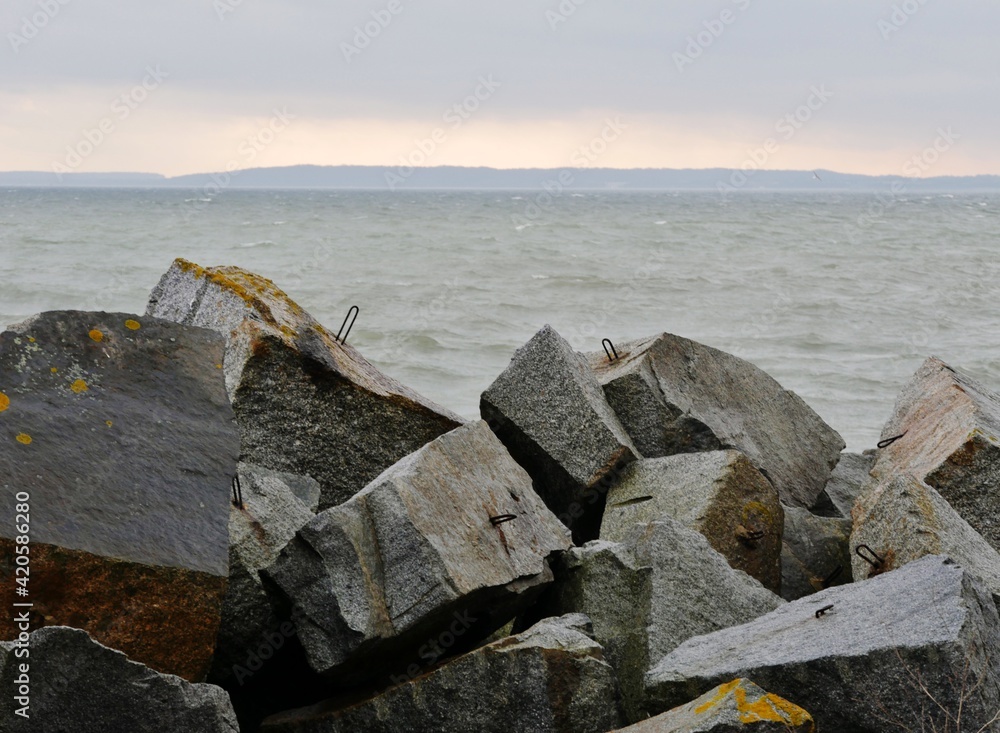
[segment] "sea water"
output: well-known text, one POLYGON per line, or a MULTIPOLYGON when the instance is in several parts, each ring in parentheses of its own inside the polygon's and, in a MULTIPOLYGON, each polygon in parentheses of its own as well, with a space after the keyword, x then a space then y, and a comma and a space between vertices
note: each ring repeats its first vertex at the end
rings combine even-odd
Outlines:
POLYGON ((335 332, 353 304, 361 310, 349 340, 380 368, 423 394, 469 418, 478 415, 478 396, 506 366, 514 350, 548 322, 579 351, 600 351, 603 337, 617 344, 666 330, 723 349, 755 363, 803 398, 858 451, 874 445, 900 388, 926 356, 936 355, 1000 391, 1000 194, 829 193, 579 192, 552 196, 536 191, 461 192, 129 189, 0 189, 0 326, 53 308, 143 312, 149 292, 176 256, 204 265, 238 265, 268 277, 335 332))

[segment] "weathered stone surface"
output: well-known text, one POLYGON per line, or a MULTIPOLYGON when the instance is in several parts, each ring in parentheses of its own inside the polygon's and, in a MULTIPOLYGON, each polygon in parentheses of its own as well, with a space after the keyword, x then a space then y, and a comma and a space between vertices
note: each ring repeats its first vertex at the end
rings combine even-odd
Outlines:
POLYGON ((602 390, 585 362, 555 330, 546 325, 524 346, 517 350, 507 368, 481 396, 481 414, 515 458, 533 478, 536 490, 546 503, 572 531, 577 543, 597 537, 607 489, 614 484, 619 470, 637 457, 637 452, 605 400, 602 390))
POLYGON ((784 532, 781 561, 782 573, 781 596, 787 600, 796 600, 825 588, 852 582, 852 562, 850 544, 852 525, 849 519, 816 516, 804 509, 793 507, 784 507, 784 532))
MULTIPOLYGON (((3 499, 0 528, 0 575, 14 578, 15 495, 30 494, 30 595, 34 625, 64 625, 86 629, 96 640, 156 669, 198 681, 207 671, 214 646, 228 570, 227 524, 231 481, 240 447, 221 372, 223 340, 209 330, 120 313, 52 312, 38 315, 0 335, 0 483, 3 499)), ((8 614, 0 620, 0 638, 12 639, 16 632, 8 614)))
POLYGON ((867 451, 863 454, 843 452, 822 493, 810 510, 816 515, 833 517, 850 518, 854 502, 869 479, 869 472, 873 466, 876 455, 874 451, 867 451))
POLYGON ((997 497, 1000 476, 1000 396, 936 358, 929 358, 920 367, 898 396, 892 417, 883 429, 882 440, 904 436, 879 451, 871 473, 871 479, 858 498, 853 513, 854 522, 860 523, 887 481, 900 474, 908 474, 932 487, 975 529, 996 549, 1000 549, 1000 514, 997 497))
POLYGON ((815 733, 815 725, 810 714, 796 705, 776 695, 766 692, 749 680, 740 678, 715 688, 689 703, 621 730, 616 733, 740 733, 747 730, 756 733, 815 733))
POLYGON ((0 668, 0 681, 5 692, 0 701, 0 731, 7 733, 57 733, 64 730, 79 733, 194 733, 240 733, 228 696, 222 689, 208 684, 193 684, 173 675, 162 674, 129 659, 122 653, 95 642, 83 630, 54 626, 33 631, 29 640, 30 718, 15 717, 11 692, 19 672, 18 665, 27 660, 14 657, 14 643, 0 643, 0 657, 7 657, 8 663, 0 668))
POLYGON ((947 555, 980 581, 996 596, 1000 596, 1000 554, 979 534, 932 488, 908 474, 900 474, 881 487, 876 496, 870 497, 869 511, 854 527, 850 540, 852 548, 867 544, 884 562, 877 570, 854 554, 851 558, 855 577, 864 578, 898 568, 925 555, 947 555))
POLYGON ((263 733, 410 733, 415 730, 442 733, 603 733, 622 724, 612 668, 603 660, 601 647, 586 634, 587 618, 577 615, 544 620, 521 634, 497 641, 453 660, 428 673, 403 682, 374 697, 346 707, 332 702, 273 716, 264 722, 263 733))
POLYGON ((299 636, 314 670, 341 679, 360 679, 378 672, 379 663, 416 663, 417 648, 453 624, 457 614, 464 619, 471 617, 475 625, 461 631, 470 642, 489 634, 524 608, 551 579, 548 556, 571 546, 569 534, 532 489, 530 478, 508 453, 483 421, 477 421, 452 430, 390 468, 350 501, 320 513, 297 533, 266 573, 299 612, 296 619, 299 636))
POLYGON ((533 614, 546 615, 580 612, 592 618, 595 637, 605 650, 605 656, 617 672, 628 720, 639 720, 642 707, 644 675, 653 664, 688 638, 752 620, 778 607, 783 601, 745 573, 731 568, 722 555, 713 550, 702 535, 665 516, 652 524, 635 526, 622 544, 599 540, 565 553, 555 567, 557 583, 533 614))
POLYGON ((610 363, 603 351, 588 355, 588 360, 626 430, 645 457, 657 457, 676 453, 735 448, 746 454, 776 488, 785 505, 811 507, 823 489, 845 443, 799 396, 785 389, 762 370, 734 356, 675 335, 663 334, 617 346, 620 358, 610 363))
POLYGON ((883 733, 888 730, 945 730, 945 712, 954 716, 962 705, 962 730, 977 730, 1000 709, 1000 620, 990 594, 979 582, 943 556, 926 556, 897 570, 865 581, 832 588, 783 606, 753 622, 689 640, 664 658, 647 676, 650 713, 668 709, 735 677, 747 677, 768 690, 809 710, 821 731, 849 733, 883 733), (832 604, 819 619, 815 613, 832 604))
POLYGON ((645 524, 667 515, 704 535, 711 546, 725 557, 732 567, 743 570, 774 592, 779 592, 781 583, 780 555, 784 513, 774 487, 753 465, 746 456, 737 451, 712 451, 636 461, 626 467, 618 484, 610 490, 601 527, 600 539, 620 541, 631 533, 635 524, 645 524))
POLYGON ((349 344, 342 343, 269 280, 236 267, 203 268, 181 259, 174 262, 152 293, 146 313, 182 323, 211 328, 229 337, 225 363, 226 382, 241 434, 242 459, 276 470, 311 476, 322 486, 321 509, 345 502, 391 464, 462 422, 460 417, 436 405, 380 372, 349 344))
POLYGON ((224 681, 233 674, 234 667, 246 664, 248 650, 254 650, 267 633, 279 627, 280 621, 258 572, 272 563, 280 551, 302 526, 313 517, 319 495, 319 484, 310 478, 281 473, 242 462, 238 469, 243 507, 231 506, 229 521, 229 581, 223 603, 222 616, 212 667, 211 681, 224 681), (312 509, 298 497, 296 491, 312 502, 312 509))

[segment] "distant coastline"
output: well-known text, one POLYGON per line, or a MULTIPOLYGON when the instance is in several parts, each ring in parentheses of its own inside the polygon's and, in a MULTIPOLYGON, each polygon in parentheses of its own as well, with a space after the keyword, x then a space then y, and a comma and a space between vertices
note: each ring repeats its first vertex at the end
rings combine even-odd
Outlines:
POLYGON ((59 174, 42 171, 0 172, 0 187, 117 188, 280 189, 428 190, 544 190, 554 194, 566 191, 602 190, 647 191, 712 191, 730 193, 741 191, 831 191, 890 192, 896 195, 914 192, 972 192, 1000 191, 1000 175, 952 176, 920 178, 900 176, 874 176, 826 171, 759 170, 746 172, 735 169, 620 169, 604 168, 506 169, 444 166, 407 169, 402 176, 400 167, 384 166, 297 166, 257 168, 169 177, 158 174, 125 172, 59 174))

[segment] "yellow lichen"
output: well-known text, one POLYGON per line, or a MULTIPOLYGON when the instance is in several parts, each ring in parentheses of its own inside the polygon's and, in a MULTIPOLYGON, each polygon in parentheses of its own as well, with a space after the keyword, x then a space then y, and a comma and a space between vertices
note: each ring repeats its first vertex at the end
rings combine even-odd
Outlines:
POLYGON ((24 445, 29 445, 32 443, 32 439, 30 435, 24 433, 20 433, 15 438, 18 442, 24 445))
POLYGON ((113 422, 111 420, 107 420, 106 423, 107 427, 109 427, 109 428, 113 426, 113 422))
POLYGON ((9 408, 10 404, 10 399, 4 394, 0 392, 0 412, 4 412, 9 408))
POLYGON ((58 368, 56 367, 51 367, 50 372, 54 374, 58 373, 58 368))
POLYGON ((723 700, 732 692, 736 709, 742 724, 749 724, 761 722, 777 722, 795 726, 810 724, 810 730, 815 732, 815 725, 809 713, 777 695, 766 693, 754 701, 748 701, 746 691, 739 678, 718 687, 711 699, 695 708, 695 714, 704 714, 723 700))
POLYGON ((29 343, 35 343, 36 339, 34 337, 30 337, 29 335, 28 339, 29 343))
POLYGON ((707 711, 716 705, 732 691, 736 687, 740 684, 740 680, 736 679, 719 687, 714 696, 710 700, 695 708, 695 714, 701 714, 707 711))
POLYGON ((813 722, 812 730, 816 729, 812 719, 808 712, 784 699, 768 692, 753 702, 747 702, 745 689, 738 687, 735 691, 736 706, 742 723, 754 723, 768 721, 778 722, 798 726, 813 722))
POLYGON ((124 322, 124 326, 130 330, 136 330, 140 329, 141 325, 137 320, 129 319, 124 322))
POLYGON ((79 394, 88 391, 88 386, 83 379, 78 379, 70 385, 70 388, 74 393, 79 394))
POLYGON ((89 332, 89 337, 96 342, 101 342, 104 337, 103 333, 100 330, 94 329, 89 332))

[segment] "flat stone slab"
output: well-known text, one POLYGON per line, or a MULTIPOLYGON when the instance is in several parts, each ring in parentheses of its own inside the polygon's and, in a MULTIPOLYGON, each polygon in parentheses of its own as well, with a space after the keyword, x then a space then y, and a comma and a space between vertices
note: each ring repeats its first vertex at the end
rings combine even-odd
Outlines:
POLYGON ((409 733, 416 731, 443 733, 554 733, 562 731, 577 733, 603 733, 621 724, 615 680, 610 666, 603 660, 601 647, 586 634, 587 618, 577 615, 544 620, 517 636, 505 638, 457 658, 425 674, 401 681, 381 694, 349 706, 331 702, 272 716, 263 724, 262 733, 409 733))
MULTIPOLYGON (((212 654, 228 572, 228 521, 231 477, 235 474, 239 441, 222 376, 223 341, 209 330, 129 314, 66 311, 41 314, 0 334, 0 485, 4 499, 0 529, 0 567, 4 577, 14 577, 15 496, 23 492, 30 496, 30 600, 34 605, 33 625, 64 625, 84 628, 98 641, 156 669, 197 681, 206 674, 212 654)), ((7 614, 0 621, 0 638, 11 639, 17 633, 7 614)))
POLYGON ((535 487, 546 503, 572 531, 577 543, 597 538, 607 490, 616 482, 621 469, 637 457, 637 452, 606 401, 600 386, 585 362, 555 330, 547 325, 515 353, 508 367, 481 396, 481 414, 518 462, 528 471, 535 483, 535 487))
POLYGON ((462 418, 432 402, 379 371, 351 345, 340 341, 268 279, 236 267, 204 268, 178 258, 151 293, 147 313, 181 323, 212 328, 228 338, 225 363, 227 385, 240 430, 243 460, 279 471, 310 476, 321 484, 321 510, 344 502, 399 459, 462 423, 462 418))
POLYGON ((852 524, 850 519, 817 516, 804 509, 795 507, 785 507, 781 563, 782 573, 781 596, 787 600, 796 600, 826 588, 851 582, 853 577, 852 571, 851 538, 852 524))
POLYGON ((462 618, 462 637, 469 644, 500 627, 531 602, 552 578, 547 559, 571 546, 569 534, 532 489, 531 480, 482 420, 450 431, 390 468, 350 501, 322 512, 303 527, 264 573, 280 591, 288 606, 298 609, 295 619, 299 637, 314 671, 354 684, 388 666, 419 664, 418 649, 462 618))
POLYGON ((0 681, 5 692, 0 708, 0 729, 6 733, 38 733, 42 731, 87 733, 127 731, 135 733, 240 733, 228 695, 221 688, 207 684, 192 684, 177 676, 162 674, 129 659, 122 653, 95 642, 84 631, 67 627, 51 626, 32 632, 25 648, 10 642, 0 642, 0 681), (29 693, 28 720, 13 712, 22 707, 10 699, 21 671, 20 664, 28 664, 29 693), (30 656, 18 656, 27 647, 30 656))
POLYGON ((882 486, 875 496, 869 497, 869 511, 855 524, 850 540, 852 549, 866 544, 878 557, 876 568, 854 553, 851 557, 855 578, 865 578, 893 570, 926 555, 947 555, 985 585, 996 597, 1000 597, 1000 554, 953 509, 937 491, 908 474, 899 474, 882 486))
POLYGON ((610 362, 604 351, 586 355, 621 423, 645 458, 730 447, 742 451, 775 486, 783 503, 793 506, 811 507, 824 488, 844 446, 843 439, 800 398, 757 367, 737 357, 681 337, 666 333, 616 346, 620 358, 610 362))
POLYGON ((746 456, 737 451, 712 451, 641 460, 627 466, 618 484, 610 490, 601 527, 600 538, 618 542, 630 534, 635 524, 645 524, 667 515, 704 535, 711 546, 725 557, 731 566, 747 573, 777 594, 782 584, 780 559, 784 512, 775 489, 746 456))
POLYGON ((556 566, 557 582, 540 606, 531 613, 550 615, 581 612, 592 619, 595 636, 618 675, 628 720, 641 718, 644 674, 659 660, 689 638, 750 621, 784 604, 782 600, 744 572, 733 569, 721 554, 711 548, 704 536, 671 518, 665 517, 648 525, 637 525, 621 544, 597 540, 563 554, 556 566))
POLYGON ((941 556, 926 556, 895 571, 867 580, 833 588, 785 605, 749 623, 691 639, 664 658, 646 677, 650 714, 668 710, 736 677, 746 677, 779 696, 793 700, 812 714, 819 730, 853 733, 883 733, 888 730, 945 730, 945 713, 956 715, 961 705, 963 729, 977 730, 1000 709, 1000 619, 989 591, 952 561, 941 556))
POLYGON ((920 367, 898 396, 892 416, 882 431, 882 441, 902 436, 879 451, 868 483, 857 500, 853 514, 856 523, 861 522, 884 483, 905 472, 932 487, 977 531, 996 549, 1000 549, 1000 440, 1000 396, 936 358, 929 358, 920 367))
POLYGON ((815 725, 810 714, 796 705, 776 695, 766 692, 749 680, 740 678, 715 688, 687 704, 619 731, 616 733, 739 733, 749 731, 753 733, 815 733, 815 725))

